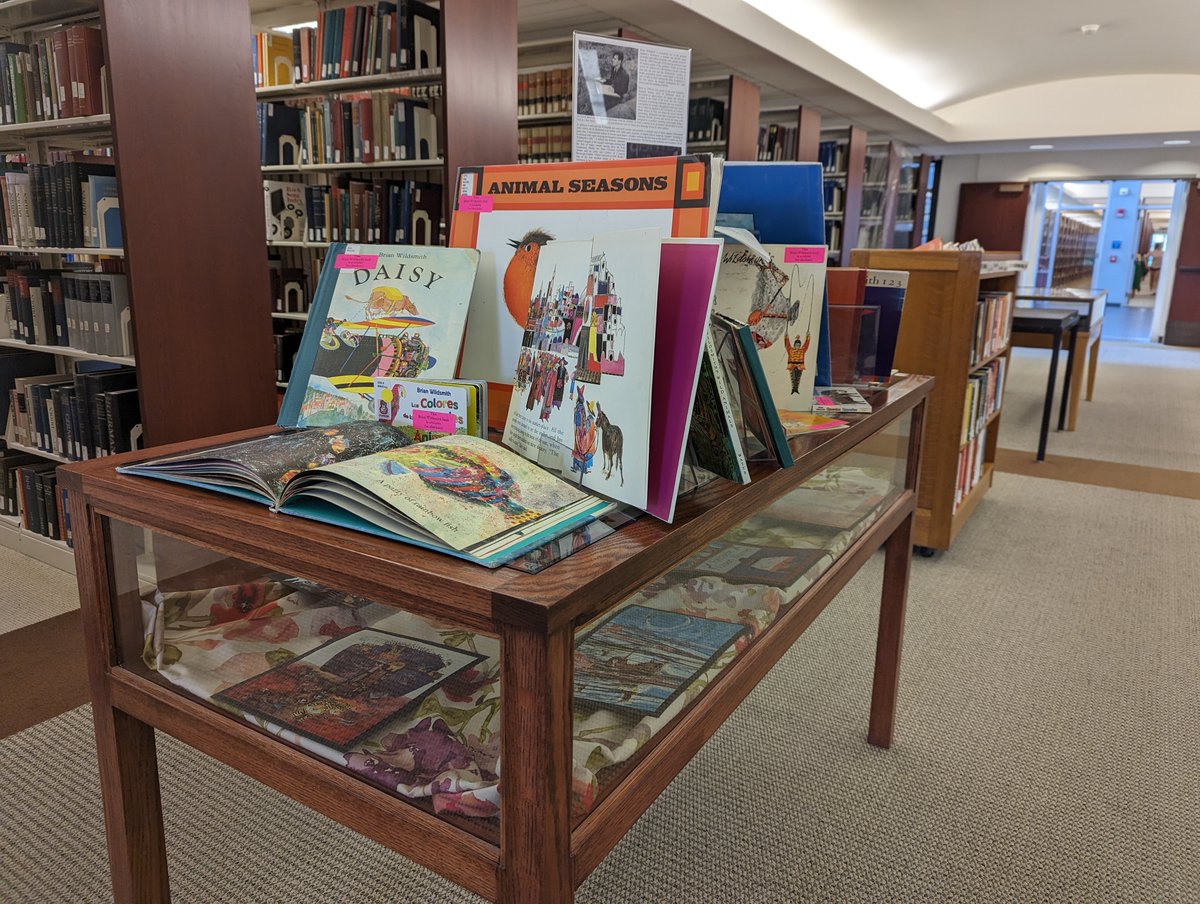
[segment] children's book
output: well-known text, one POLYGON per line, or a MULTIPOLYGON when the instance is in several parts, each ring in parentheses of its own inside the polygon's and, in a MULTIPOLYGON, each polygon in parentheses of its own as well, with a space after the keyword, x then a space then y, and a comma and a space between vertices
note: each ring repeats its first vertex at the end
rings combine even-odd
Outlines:
POLYGON ((504 432, 504 443, 525 457, 563 475, 579 485, 646 510, 649 490, 652 399, 661 242, 657 229, 600 234, 590 241, 549 241, 540 249, 531 301, 515 370, 514 385, 504 432))
POLYGON ((352 422, 333 427, 304 428, 120 468, 121 473, 147 476, 223 492, 270 506, 274 511, 305 517, 452 554, 493 568, 610 510, 613 504, 594 498, 524 460, 516 454, 478 437, 456 435, 411 444, 411 433, 374 422, 352 422))
POLYGON ((743 440, 748 460, 774 459, 783 467, 790 467, 794 462, 781 421, 762 367, 751 329, 748 325, 718 314, 713 317, 714 339, 717 345, 718 357, 734 396, 743 440))
POLYGON ((909 275, 907 271, 899 271, 868 269, 866 276, 863 305, 879 308, 879 319, 876 364, 876 374, 880 380, 885 381, 891 377, 909 275))
POLYGON ((393 426, 412 428, 416 439, 423 440, 439 435, 462 433, 486 438, 486 383, 452 380, 444 381, 412 380, 378 377, 375 381, 375 410, 377 422, 393 426))
POLYGON ((479 257, 474 249, 333 243, 326 256, 278 421, 280 426, 327 426, 351 420, 375 420, 376 378, 443 380, 454 378, 479 257))
POLYGON ((732 392, 723 369, 719 366, 716 346, 710 328, 705 335, 705 350, 702 360, 689 432, 688 445, 691 457, 695 464, 719 476, 744 484, 751 482, 746 455, 735 413, 732 392))
POLYGON ((658 716, 701 675, 747 630, 745 626, 632 604, 605 619, 577 640, 574 656, 574 701, 628 711, 644 716, 658 716))
POLYGON ((213 695, 218 702, 343 752, 452 678, 483 660, 485 656, 408 636, 360 627, 311 651, 213 695))
POLYGON ((824 414, 848 413, 869 414, 872 410, 871 406, 856 388, 852 386, 839 386, 817 387, 814 391, 814 412, 824 414))
MULTIPOLYGON (((527 325, 539 254, 548 242, 588 239, 595 235, 626 229, 654 229, 663 237, 709 237, 716 193, 713 159, 706 155, 625 160, 462 168, 458 174, 449 243, 454 248, 477 248, 481 255, 479 275, 472 296, 461 376, 485 379, 497 384, 510 384, 527 325)), ((501 427, 508 405, 507 391, 492 387, 493 426, 501 427)))
MULTIPOLYGON (((717 289, 716 312, 748 324, 776 409, 791 411, 811 411, 815 371, 814 363, 820 342, 821 309, 825 282, 825 246, 759 245, 729 243, 723 253, 717 289)), ((738 230, 726 230, 730 235, 745 234, 738 230)))
POLYGON ((778 415, 785 434, 789 438, 808 433, 843 429, 849 426, 849 422, 823 415, 806 412, 797 412, 779 411, 778 415))

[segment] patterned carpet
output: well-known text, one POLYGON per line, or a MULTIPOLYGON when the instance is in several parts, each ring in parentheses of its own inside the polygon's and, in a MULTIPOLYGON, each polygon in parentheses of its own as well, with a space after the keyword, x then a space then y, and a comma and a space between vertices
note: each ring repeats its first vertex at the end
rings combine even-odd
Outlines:
MULTIPOLYGON (((998 474, 994 489, 949 554, 914 563, 896 747, 887 753, 864 743, 881 559, 871 561, 584 885, 578 900, 597 904, 677 902, 1192 902, 1200 880, 1200 708, 1195 688, 1200 662, 1200 560, 1194 555, 1200 508, 1197 501, 998 474)), ((450 904, 475 900, 398 857, 163 737, 160 750, 173 885, 176 902, 400 902, 450 904)), ((0 742, 0 901, 28 904, 109 901, 98 787, 85 707, 0 742)))

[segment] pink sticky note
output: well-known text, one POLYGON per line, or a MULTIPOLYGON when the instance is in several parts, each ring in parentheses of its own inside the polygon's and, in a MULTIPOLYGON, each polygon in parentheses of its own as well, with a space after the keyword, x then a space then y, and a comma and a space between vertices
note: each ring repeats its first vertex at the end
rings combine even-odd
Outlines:
POLYGON ((335 268, 340 269, 373 269, 378 266, 379 255, 363 254, 348 254, 344 253, 338 255, 335 259, 335 268))
POLYGON ((455 434, 457 423, 454 413, 417 409, 413 411, 413 425, 416 429, 449 434, 455 434))
POLYGON ((833 407, 837 404, 831 397, 823 395, 814 396, 814 404, 827 407, 833 407))
POLYGON ((494 198, 490 195, 461 195, 458 200, 458 210, 470 213, 485 213, 492 212, 494 208, 494 198))
POLYGON ((801 263, 821 263, 825 261, 826 248, 822 247, 801 247, 789 246, 784 249, 784 264, 801 263))

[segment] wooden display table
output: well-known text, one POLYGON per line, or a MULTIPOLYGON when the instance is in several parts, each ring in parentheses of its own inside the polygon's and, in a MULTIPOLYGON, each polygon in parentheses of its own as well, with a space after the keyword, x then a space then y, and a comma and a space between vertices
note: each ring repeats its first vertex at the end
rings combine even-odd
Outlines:
MULTIPOLYGON (((1090 402, 1093 398, 1107 294, 1103 289, 1037 288, 1023 288, 1015 292, 1017 309, 1072 308, 1081 315, 1076 342, 1079 361, 1070 376, 1067 389, 1067 412, 1066 429, 1073 432, 1076 428, 1079 403, 1086 375, 1086 400, 1090 402)), ((1052 338, 1043 334, 1015 330, 1010 345, 1018 347, 1051 348, 1052 338)))
MULTIPOLYGON (((62 471, 70 496, 115 901, 157 904, 170 900, 153 731, 161 730, 489 899, 507 902, 570 902, 581 883, 756 684, 877 549, 887 547, 868 740, 886 748, 892 741, 924 411, 932 379, 906 376, 870 397, 874 410, 844 430, 793 439, 796 466, 784 471, 757 464, 748 487, 717 479, 682 499, 674 525, 643 516, 536 573, 481 567, 417 548, 272 512, 228 496, 116 473, 115 466, 151 455, 142 453, 71 465, 62 471), (474 655, 475 667, 406 710, 389 711, 387 731, 335 755, 214 699, 247 675, 310 667, 309 650, 364 629, 410 640, 418 633, 474 655), (685 662, 685 640, 663 634, 661 646, 617 663, 650 677, 597 705, 588 631, 638 608, 738 638, 689 677, 652 717, 630 712, 629 698, 671 683, 646 665, 685 662), (763 575, 809 560, 806 572, 760 586, 735 569, 707 577, 681 578, 680 563, 713 562, 722 537, 763 552, 763 575), (414 739, 436 727, 453 748, 431 784, 415 776, 431 754, 414 739), (482 718, 495 732, 452 733, 461 718, 482 718), (587 746, 597 721, 622 744, 587 746), (825 538, 805 545, 786 537, 825 538)), ((194 442, 154 450, 163 455, 212 444, 194 442)), ((265 429, 219 438, 225 441, 271 432, 265 429)), ((332 698, 304 697, 309 709, 332 698)))

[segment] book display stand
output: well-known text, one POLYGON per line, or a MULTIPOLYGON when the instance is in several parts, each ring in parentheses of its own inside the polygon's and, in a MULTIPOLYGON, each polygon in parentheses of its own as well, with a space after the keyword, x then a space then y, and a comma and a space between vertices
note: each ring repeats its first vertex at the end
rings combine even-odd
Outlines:
MULTIPOLYGON (((77 512, 77 555, 114 894, 120 904, 170 899, 153 733, 159 729, 401 853, 485 898, 507 902, 565 902, 756 684, 877 549, 887 549, 868 741, 887 748, 892 739, 925 409, 932 379, 903 376, 870 396, 872 413, 848 416, 848 429, 793 438, 794 467, 753 466, 749 486, 716 480, 683 497, 673 525, 646 517, 592 534, 568 536, 523 567, 491 569, 322 524, 283 520, 258 506, 182 486, 118 475, 115 466, 146 458, 142 452, 73 465, 62 471, 77 512)), ((202 447, 194 441, 164 452, 202 447)))
POLYGON ((908 271, 909 278, 894 366, 905 372, 932 374, 938 382, 932 393, 914 543, 928 550, 947 550, 991 485, 1002 409, 998 406, 981 428, 986 430, 981 473, 964 497, 956 501, 961 453, 966 444, 963 438, 964 411, 972 372, 1009 355, 1007 344, 980 360, 972 360, 980 292, 1015 292, 1018 270, 980 268, 986 262, 1007 262, 1019 258, 1018 252, 932 251, 857 249, 851 254, 853 267, 908 271))

